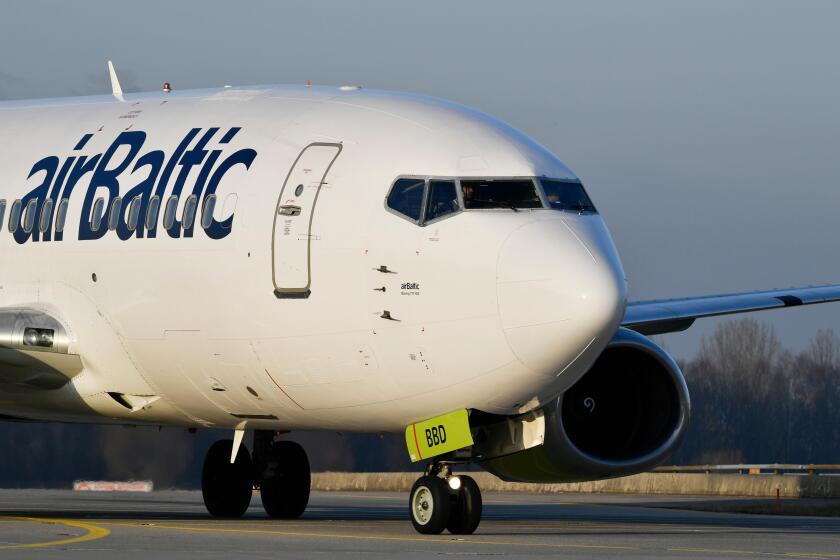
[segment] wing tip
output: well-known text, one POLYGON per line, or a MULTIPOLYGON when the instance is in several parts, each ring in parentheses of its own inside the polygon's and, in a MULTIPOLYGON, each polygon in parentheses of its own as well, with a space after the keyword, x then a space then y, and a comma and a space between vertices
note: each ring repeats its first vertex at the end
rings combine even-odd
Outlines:
POLYGON ((124 101, 123 92, 122 88, 117 75, 115 67, 112 61, 108 60, 107 62, 112 90, 112 93, 115 98, 120 101, 124 101))

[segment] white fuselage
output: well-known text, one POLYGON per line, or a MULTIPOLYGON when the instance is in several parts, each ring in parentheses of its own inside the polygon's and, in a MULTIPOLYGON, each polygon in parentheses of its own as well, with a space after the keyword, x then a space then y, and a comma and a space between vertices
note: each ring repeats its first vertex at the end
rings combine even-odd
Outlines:
POLYGON ((102 97, 0 104, 0 199, 7 203, 0 240, 0 308, 41 309, 67 326, 70 353, 80 355, 85 369, 59 390, 20 390, 0 385, 0 414, 37 419, 227 427, 388 431, 462 407, 507 415, 534 409, 564 391, 586 371, 616 331, 626 308, 625 278, 614 247, 600 215, 542 209, 513 211, 506 208, 464 211, 421 227, 387 210, 384 198, 397 177, 527 177, 576 178, 555 156, 519 132, 487 116, 453 104, 411 95, 339 89, 271 86, 125 96, 124 102, 102 97), (90 221, 90 201, 122 196, 145 182, 165 203, 182 174, 179 220, 190 192, 200 191, 196 222, 201 221, 201 188, 230 156, 229 168, 217 174, 213 237, 197 223, 189 236, 164 230, 162 207, 154 236, 110 232, 89 240, 79 226, 90 221), (12 204, 44 183, 43 192, 61 194, 76 166, 79 170, 69 201, 63 240, 46 240, 8 231, 12 204), (287 176, 311 176, 300 196, 311 196, 311 226, 300 228, 309 215, 278 215, 278 208, 294 198, 287 176), (83 175, 78 159, 105 154, 121 133, 145 133, 122 136, 136 143, 116 148, 98 179, 117 183, 89 191, 96 168, 83 175), (313 142, 334 147, 328 171, 293 164, 313 142), (108 393, 122 395, 135 405, 133 412, 108 393), (180 154, 177 148, 193 129, 199 129, 180 154), (287 281, 291 284, 286 295, 274 292, 287 281), (73 149, 87 133, 92 135, 80 150, 73 149), (203 155, 194 147, 207 134, 203 155))

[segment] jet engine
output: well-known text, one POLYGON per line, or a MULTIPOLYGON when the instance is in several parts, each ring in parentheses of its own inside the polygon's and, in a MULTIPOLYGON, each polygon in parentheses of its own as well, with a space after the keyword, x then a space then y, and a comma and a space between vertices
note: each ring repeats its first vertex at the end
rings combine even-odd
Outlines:
POLYGON ((474 452, 482 467, 507 481, 534 482, 569 482, 610 478, 646 471, 665 461, 675 449, 684 434, 690 414, 689 394, 682 372, 670 355, 648 338, 631 330, 620 329, 590 370, 563 394, 539 410, 514 418, 477 418, 474 452))

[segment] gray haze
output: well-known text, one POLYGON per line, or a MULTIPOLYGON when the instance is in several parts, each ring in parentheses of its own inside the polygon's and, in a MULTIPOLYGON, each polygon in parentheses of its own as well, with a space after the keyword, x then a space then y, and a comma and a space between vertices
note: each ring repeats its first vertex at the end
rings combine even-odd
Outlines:
MULTIPOLYGON (((370 87, 421 92, 468 104, 507 120, 548 146, 582 177, 610 227, 622 255, 634 300, 840 282, 840 224, 836 218, 840 203, 840 63, 840 2, 783 2, 492 2, 486 1, 362 2, 98 1, 0 2, 0 99, 74 95, 108 92, 105 59, 115 60, 125 91, 158 89, 164 80, 181 89, 229 84, 282 83, 360 84, 370 87)), ((784 344, 798 349, 821 327, 840 329, 840 304, 762 315, 777 328, 784 344)), ((679 356, 690 356, 716 323, 708 320, 685 334, 667 336, 664 343, 679 356)))

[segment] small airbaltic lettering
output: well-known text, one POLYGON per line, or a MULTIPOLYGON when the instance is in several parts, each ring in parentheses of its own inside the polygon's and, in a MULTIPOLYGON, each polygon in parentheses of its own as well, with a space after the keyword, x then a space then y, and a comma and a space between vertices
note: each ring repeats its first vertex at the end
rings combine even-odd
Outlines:
POLYGON ((406 295, 411 296, 420 295, 420 287, 419 283, 415 282, 405 282, 401 284, 401 295, 406 295))

